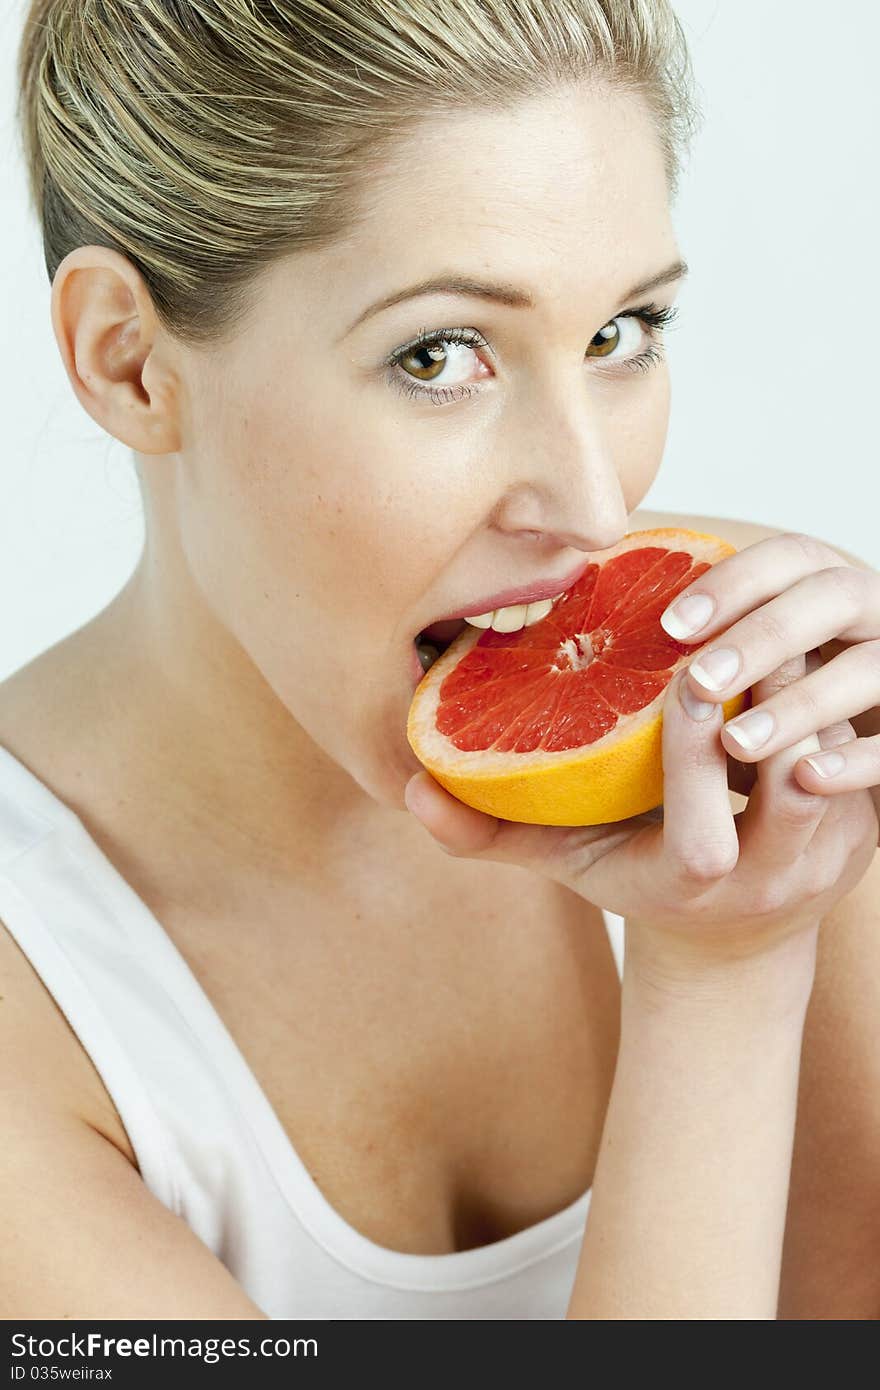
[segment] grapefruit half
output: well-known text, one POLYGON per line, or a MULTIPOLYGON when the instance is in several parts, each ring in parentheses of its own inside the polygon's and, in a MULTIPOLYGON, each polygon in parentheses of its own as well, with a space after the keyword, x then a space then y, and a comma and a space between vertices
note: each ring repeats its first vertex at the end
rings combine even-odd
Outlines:
MULTIPOLYGON (((417 757, 438 783, 467 805, 505 820, 550 825, 580 826, 609 823, 638 815, 662 805, 662 708, 667 687, 678 669, 689 664, 704 643, 681 643, 667 636, 658 617, 682 590, 736 548, 720 538, 682 528, 658 528, 629 533, 614 546, 594 553, 595 560, 541 621, 509 634, 467 625, 428 669, 415 691, 408 715, 407 738, 417 757)), ((749 690, 722 704, 725 720, 751 704, 749 690)))

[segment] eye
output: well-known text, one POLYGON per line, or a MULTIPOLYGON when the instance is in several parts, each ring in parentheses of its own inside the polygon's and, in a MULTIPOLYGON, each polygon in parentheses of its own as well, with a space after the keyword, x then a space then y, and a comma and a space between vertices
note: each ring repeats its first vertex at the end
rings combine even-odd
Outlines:
MULTIPOLYGON (((475 329, 455 328, 432 332, 422 331, 415 340, 394 352, 385 362, 391 384, 404 395, 441 404, 473 395, 481 386, 467 380, 473 369, 470 359, 475 349, 490 347, 484 337, 475 329)), ((608 363, 614 372, 646 371, 663 360, 662 331, 677 316, 678 310, 671 306, 659 308, 653 304, 645 304, 617 316, 596 333, 588 346, 584 357, 608 363)))
POLYGON ((618 355, 624 358, 628 357, 631 351, 638 351, 646 332, 640 320, 631 315, 620 315, 609 321, 593 338, 587 348, 586 356, 603 359, 611 357, 623 343, 623 349, 618 355))
POLYGON ((435 383, 441 380, 444 387, 452 387, 462 384, 471 369, 469 360, 475 348, 488 346, 484 338, 473 329, 444 329, 430 336, 423 332, 414 343, 397 351, 391 359, 391 365, 399 367, 408 378, 426 383, 435 383))
POLYGON ((677 317, 679 310, 674 306, 659 307, 654 304, 645 304, 613 318, 593 338, 587 348, 586 357, 602 361, 606 360, 626 371, 647 371, 664 360, 663 332, 677 317), (639 348, 644 337, 648 345, 640 351, 634 350, 639 348), (628 350, 616 353, 621 344, 628 350))

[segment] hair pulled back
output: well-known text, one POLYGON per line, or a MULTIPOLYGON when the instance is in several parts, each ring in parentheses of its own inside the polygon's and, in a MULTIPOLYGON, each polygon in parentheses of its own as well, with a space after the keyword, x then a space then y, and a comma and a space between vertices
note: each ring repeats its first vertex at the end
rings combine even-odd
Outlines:
POLYGON ((329 243, 354 228, 369 182, 391 147, 432 114, 465 108, 500 110, 582 78, 604 79, 644 95, 662 144, 671 199, 676 195, 682 158, 700 121, 686 39, 668 0, 292 0, 33 0, 19 49, 19 118, 32 202, 39 220, 49 281, 66 255, 79 245, 106 245, 125 255, 144 276, 160 320, 173 335, 193 345, 219 343, 241 327, 260 274, 282 256, 329 243))

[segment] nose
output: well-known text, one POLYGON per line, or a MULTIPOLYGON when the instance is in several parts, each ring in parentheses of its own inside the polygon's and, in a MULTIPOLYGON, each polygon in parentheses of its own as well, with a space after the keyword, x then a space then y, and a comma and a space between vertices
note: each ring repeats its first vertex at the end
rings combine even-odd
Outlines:
POLYGON ((616 543, 626 532, 629 513, 609 440, 610 428, 596 402, 570 383, 568 390, 560 390, 558 383, 544 388, 539 401, 536 395, 512 424, 516 436, 505 455, 510 462, 511 480, 492 515, 492 523, 505 534, 585 551, 599 550, 616 543))

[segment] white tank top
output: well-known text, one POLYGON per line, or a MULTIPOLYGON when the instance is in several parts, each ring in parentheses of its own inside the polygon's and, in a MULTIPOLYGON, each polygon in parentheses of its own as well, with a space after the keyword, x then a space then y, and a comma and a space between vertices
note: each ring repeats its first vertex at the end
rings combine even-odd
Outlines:
MULTIPOLYGON (((17 759, 0 745, 0 922, 4 923, 58 1005, 95 1067, 118 1111, 148 1190, 192 1229, 271 1319, 564 1319, 573 1284, 590 1196, 589 1189, 562 1211, 505 1239, 459 1252, 425 1255, 390 1250, 361 1235, 329 1204, 303 1164, 242 1054, 170 937, 86 831, 80 819, 17 759)), ((604 913, 619 973, 621 918, 604 913)))

